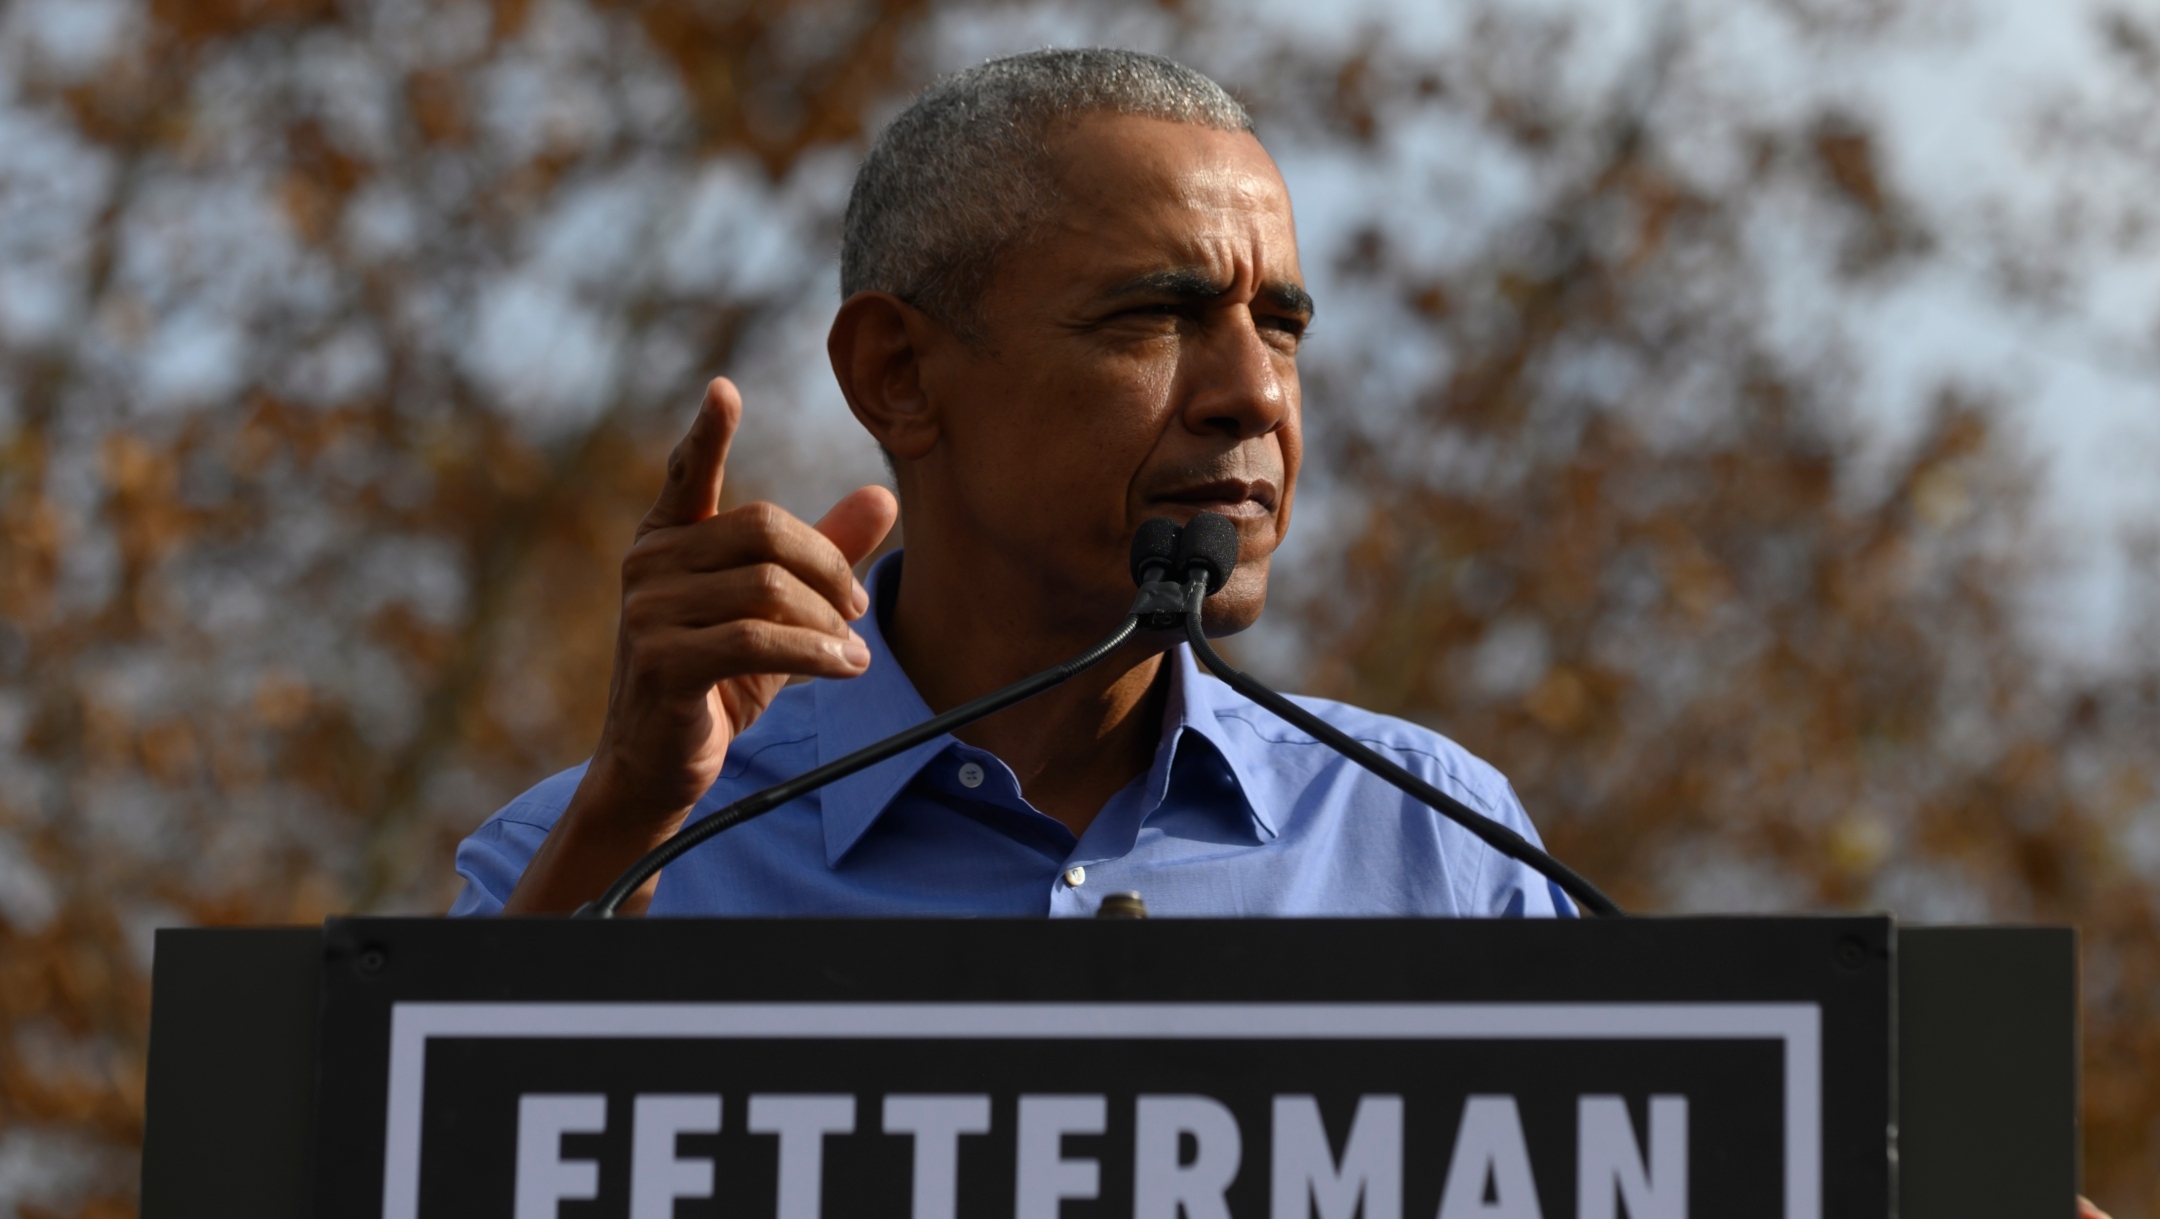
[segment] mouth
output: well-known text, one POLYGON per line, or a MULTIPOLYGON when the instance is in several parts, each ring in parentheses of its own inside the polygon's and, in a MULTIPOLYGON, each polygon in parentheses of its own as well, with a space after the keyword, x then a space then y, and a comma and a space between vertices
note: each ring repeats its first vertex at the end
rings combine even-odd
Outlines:
POLYGON ((1150 505, 1166 510, 1164 514, 1185 522, 1204 512, 1213 512, 1235 520, 1270 518, 1275 513, 1279 490, 1267 479, 1245 480, 1232 478, 1193 484, 1150 497, 1150 505))

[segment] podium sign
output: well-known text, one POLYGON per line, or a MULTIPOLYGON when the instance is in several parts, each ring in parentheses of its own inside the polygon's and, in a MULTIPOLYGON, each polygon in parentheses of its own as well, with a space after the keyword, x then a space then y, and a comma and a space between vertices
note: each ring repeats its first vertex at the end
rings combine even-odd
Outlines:
POLYGON ((343 920, 327 927, 315 1174, 318 1214, 351 1217, 919 1219, 1656 1219, 1740 1215, 1804 1219, 1890 1214, 1892 928, 1885 918, 1768 920, 1487 921, 775 921, 343 920))

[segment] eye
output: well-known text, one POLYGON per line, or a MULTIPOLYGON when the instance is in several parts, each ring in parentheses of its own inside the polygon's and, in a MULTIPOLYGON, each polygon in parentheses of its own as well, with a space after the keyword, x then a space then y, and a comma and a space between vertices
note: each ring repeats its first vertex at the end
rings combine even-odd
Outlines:
POLYGON ((1185 324, 1189 319, 1190 310, 1184 305, 1174 302, 1154 302, 1119 309, 1105 319, 1110 325, 1155 336, 1165 334, 1185 324))

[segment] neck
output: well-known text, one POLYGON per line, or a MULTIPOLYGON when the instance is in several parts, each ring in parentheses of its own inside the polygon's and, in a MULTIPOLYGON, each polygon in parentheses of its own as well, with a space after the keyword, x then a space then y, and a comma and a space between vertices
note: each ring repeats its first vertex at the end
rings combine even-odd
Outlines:
MULTIPOLYGON (((1075 610, 1090 598, 1030 572, 936 546, 909 544, 901 584, 885 629, 891 652, 933 712, 941 712, 1076 656, 1115 628, 1124 606, 1098 614, 1075 610)), ((959 731, 957 737, 1000 758, 1013 770, 1032 805, 1081 835, 1110 797, 1148 769, 1158 743, 1168 684, 1162 656, 1169 639, 1149 636, 1129 643, 1096 666, 1064 684, 959 731)))

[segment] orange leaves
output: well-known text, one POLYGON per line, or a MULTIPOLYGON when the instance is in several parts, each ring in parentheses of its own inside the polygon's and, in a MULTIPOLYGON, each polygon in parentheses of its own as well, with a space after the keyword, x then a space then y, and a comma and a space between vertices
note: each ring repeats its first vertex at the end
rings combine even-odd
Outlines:
POLYGON ((1565 665, 1556 665, 1548 670, 1523 700, 1523 709, 1547 731, 1559 735, 1571 735, 1588 722, 1593 711, 1588 685, 1576 671, 1565 665))
POLYGON ((177 454, 125 432, 115 432, 107 436, 101 450, 102 472, 107 492, 106 514, 116 527, 123 557, 131 569, 138 571, 154 562, 188 533, 198 514, 177 501, 177 454))
POLYGON ((1848 120, 1830 119, 1819 125, 1813 137, 1813 151, 1824 172, 1835 186, 1854 202, 1870 213, 1883 214, 1889 205, 1888 197, 1879 179, 1872 142, 1868 135, 1848 120))
POLYGON ((181 45, 191 47, 216 40, 230 38, 272 25, 301 23, 323 17, 334 11, 332 0, 152 0, 149 17, 159 33, 181 45))
POLYGON ((263 675, 255 684, 252 707, 257 718, 263 726, 273 731, 285 731, 294 728, 306 717, 313 703, 312 691, 305 681, 289 673, 271 672, 263 675))
POLYGON ((405 83, 405 97, 408 110, 422 138, 431 145, 463 145, 471 139, 472 131, 465 82, 457 72, 445 69, 420 71, 410 74, 405 83))
POLYGON ((346 198, 368 177, 368 167, 333 141, 318 120, 308 119, 294 125, 287 133, 289 167, 278 189, 280 204, 296 232, 308 243, 322 245, 335 236, 346 198))
POLYGON ((1650 523, 1645 533, 1654 540, 1652 550, 1664 581, 1669 604, 1693 627, 1707 626, 1714 613, 1732 599, 1732 590, 1724 567, 1709 553, 1698 536, 1682 522, 1669 518, 1650 523))
POLYGON ((922 0, 860 0, 843 4, 818 4, 803 0, 772 0, 756 5, 717 7, 686 0, 655 0, 631 8, 653 45, 671 61, 690 100, 706 148, 747 148, 777 177, 808 147, 851 139, 861 134, 867 111, 901 82, 901 44, 930 7, 922 0), (802 36, 814 27, 817 37, 802 36))

